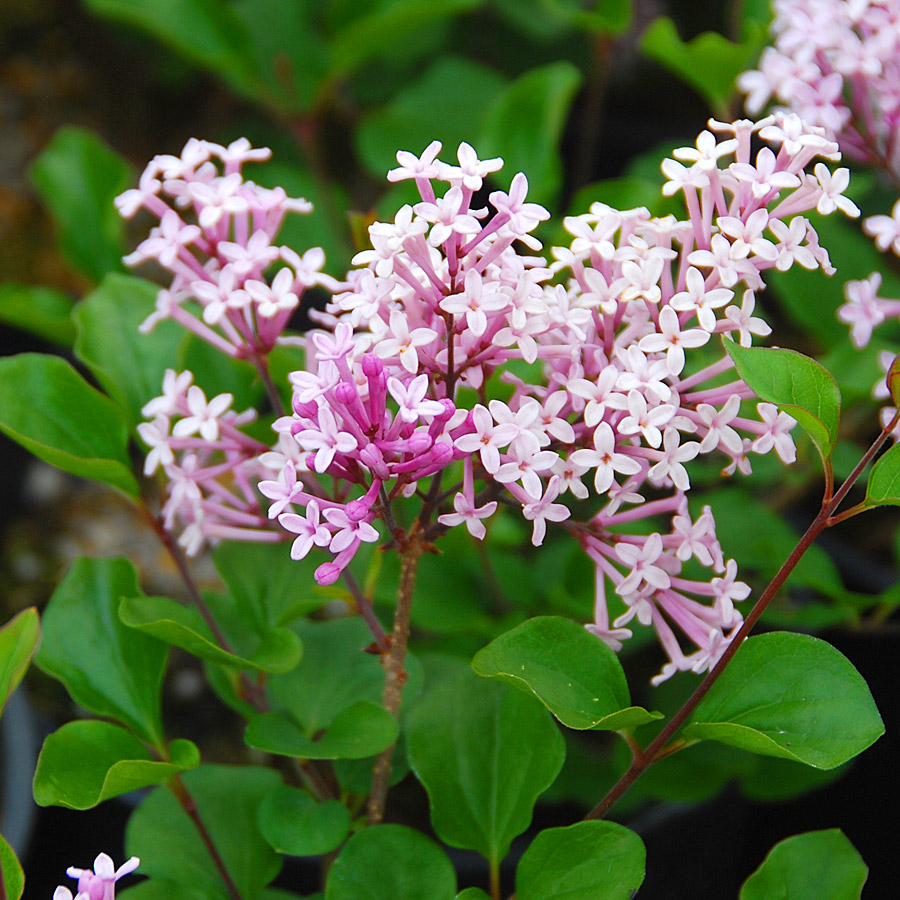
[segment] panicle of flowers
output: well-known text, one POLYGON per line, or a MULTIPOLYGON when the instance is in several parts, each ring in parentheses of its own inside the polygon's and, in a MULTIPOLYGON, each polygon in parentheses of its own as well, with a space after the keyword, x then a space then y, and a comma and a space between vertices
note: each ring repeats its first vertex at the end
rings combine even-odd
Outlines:
POLYGON ((775 45, 764 50, 756 70, 743 73, 738 80, 738 88, 747 94, 746 107, 751 116, 759 113, 772 97, 810 124, 824 128, 830 140, 837 140, 847 156, 887 169, 900 178, 900 2, 896 0, 775 0, 771 30, 775 45))
MULTIPOLYGON (((851 211, 842 195, 846 170, 831 171, 820 162, 812 175, 804 170, 818 157, 839 158, 834 143, 793 116, 778 115, 759 122, 717 123, 663 165, 667 194, 684 193, 688 217, 654 219, 643 209, 620 212, 597 203, 588 214, 565 220, 573 239, 569 248, 554 248, 554 263, 521 251, 541 250, 531 232, 549 213, 526 200, 527 180, 520 172, 508 190, 489 193, 490 208, 472 206, 486 176, 499 169, 501 160, 480 161, 464 143, 453 166, 439 160, 437 141, 419 157, 401 151, 389 180, 414 179, 422 200, 370 229, 372 249, 357 255, 348 290, 337 293, 322 319, 335 338, 312 337, 307 345, 308 372, 294 374, 294 416, 278 425, 313 455, 309 466, 365 490, 355 521, 369 521, 379 514, 376 494, 413 493, 423 461, 384 456, 385 440, 406 420, 409 438, 421 441, 429 475, 463 457, 463 482, 453 490, 453 510, 438 515, 440 526, 461 525, 480 539, 499 499, 510 497, 533 525, 532 543, 542 543, 548 522, 564 522, 598 566, 598 600, 593 632, 614 646, 631 633, 623 626, 633 618, 655 628, 670 659, 662 678, 681 668, 705 669, 715 662, 741 618, 732 605, 749 593, 719 549, 710 510, 692 522, 686 508, 687 461, 718 449, 725 456, 726 472, 749 471, 748 453, 775 450, 785 462, 793 461, 792 420, 769 404, 758 404, 758 419, 741 415, 741 403, 753 395, 739 379, 719 383, 732 366, 728 356, 686 369, 686 352, 704 346, 713 334, 734 334, 743 346, 771 330, 754 312, 756 292, 769 268, 832 268, 804 211, 851 211), (515 360, 533 364, 529 381, 503 373, 513 392, 505 402, 487 397, 491 373, 515 360), (604 501, 600 512, 586 522, 573 523, 566 496, 587 499, 586 476, 604 501), (623 537, 615 528, 637 518, 670 515, 671 533, 623 537), (680 578, 682 565, 692 557, 718 574, 707 583, 680 578), (628 611, 610 625, 605 598, 605 583, 610 582, 628 611), (671 622, 699 649, 690 655, 681 652, 671 622), (477 399, 470 409, 458 408, 460 387, 472 388, 477 399), (774 145, 751 157, 752 134, 774 145), (385 413, 382 400, 390 392, 401 411, 385 413), (644 489, 672 494, 645 503, 644 489)), ((290 464, 278 483, 264 487, 282 524, 299 534, 294 553, 303 555, 315 544, 339 551, 367 538, 323 531, 320 519, 334 517, 320 499, 295 488, 290 464), (306 507, 306 518, 286 510, 285 502, 306 507)))
MULTIPOLYGON (((140 862, 139 858, 132 857, 116 870, 112 860, 106 853, 100 853, 96 858, 92 869, 80 869, 72 866, 67 869, 67 874, 78 882, 74 900, 115 900, 115 884, 119 879, 135 870, 140 862)), ((54 891, 53 900, 73 900, 72 892, 68 887, 60 886, 54 891)))
POLYGON ((244 137, 226 146, 191 138, 179 156, 159 155, 143 171, 138 188, 126 191, 115 200, 120 213, 128 219, 144 208, 160 222, 124 261, 132 267, 152 260, 172 274, 172 282, 158 294, 155 312, 141 325, 148 332, 161 320, 172 318, 229 356, 258 361, 273 348, 307 289, 316 284, 332 288, 338 283, 321 271, 325 258, 321 248, 313 248, 302 254, 274 242, 287 212, 308 213, 313 208, 306 200, 289 198, 283 188, 266 189, 243 177, 243 164, 269 159, 268 148, 253 148, 244 137), (266 273, 278 266, 270 279, 266 273))

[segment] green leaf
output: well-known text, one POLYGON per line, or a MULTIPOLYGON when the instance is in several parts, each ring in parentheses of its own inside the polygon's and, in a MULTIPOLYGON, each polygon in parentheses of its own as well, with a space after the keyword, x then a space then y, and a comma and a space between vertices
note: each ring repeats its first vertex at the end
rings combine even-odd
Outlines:
POLYGON ((92 132, 73 127, 65 127, 59 130, 31 166, 30 175, 33 184, 51 213, 58 230, 61 249, 70 263, 93 282, 99 282, 107 272, 123 270, 121 259, 124 252, 124 224, 112 201, 133 182, 133 174, 129 164, 92 132))
POLYGON ((355 139, 360 158, 372 174, 379 178, 396 165, 395 155, 399 148, 419 153, 434 140, 442 141, 447 158, 455 158, 457 146, 464 141, 472 141, 481 128, 487 110, 504 86, 505 79, 493 70, 467 59, 451 56, 441 56, 416 80, 395 95, 389 103, 365 116, 356 132, 355 139))
POLYGON ((0 430, 42 460, 73 474, 108 484, 132 496, 138 496, 139 489, 131 469, 127 448, 128 428, 122 413, 113 402, 88 385, 72 366, 58 357, 40 354, 21 354, 0 359, 0 430))
POLYGON ((832 829, 805 833, 788 838, 775 845, 759 868, 744 883, 740 892, 740 900, 859 900, 869 871, 859 854, 839 829, 832 829))
POLYGON ((748 638, 698 707, 684 733, 685 739, 712 739, 756 753, 790 759, 821 769, 832 769, 859 754, 883 734, 884 726, 865 682, 849 661, 828 643, 808 635, 774 632, 748 638))
POLYGON ((496 864, 508 853, 510 841, 528 827, 536 798, 553 782, 562 765, 566 748, 562 736, 550 717, 537 701, 501 682, 478 678, 470 671, 463 671, 426 695, 410 714, 407 734, 409 763, 430 796, 432 825, 440 838, 452 846, 474 849, 496 864))
POLYGON ((865 502, 866 506, 892 505, 900 505, 900 445, 895 444, 886 451, 875 463, 868 478, 865 502))
POLYGON ((75 338, 75 328, 71 318, 73 303, 70 297, 64 293, 48 287, 24 285, 8 281, 0 287, 0 322, 31 333, 45 340, 67 347, 71 346, 75 338))
POLYGON ((41 626, 36 608, 32 607, 20 612, 0 629, 0 715, 9 698, 14 692, 24 676, 38 648, 41 638, 41 626))
POLYGON ((741 377, 761 399, 775 404, 782 410, 796 419, 809 435, 824 460, 829 458, 836 442, 840 413, 840 392, 832 375, 816 361, 792 350, 778 348, 744 347, 725 339, 724 345, 741 377))
POLYGON ((432 841, 418 832, 400 825, 382 825, 357 832, 348 842, 329 871, 326 885, 325 900, 453 900, 456 893, 456 874, 446 854, 432 841))
POLYGON ((529 187, 528 200, 546 204, 555 197, 562 184, 562 167, 559 151, 559 145, 570 107, 582 80, 581 72, 569 61, 559 61, 529 70, 503 89, 485 113, 483 128, 476 148, 482 157, 501 156, 505 162, 504 169, 493 177, 507 189, 517 171, 527 173, 529 187))
POLYGON ((177 346, 184 330, 173 321, 159 322, 151 334, 140 334, 138 327, 154 309, 158 286, 139 278, 113 273, 106 276, 98 288, 76 306, 74 316, 78 332, 75 348, 76 355, 88 368, 103 388, 127 413, 132 427, 144 419, 140 409, 152 398, 160 394, 165 369, 175 367, 177 346))
POLYGON ((193 333, 188 333, 180 343, 177 356, 177 367, 179 371, 189 369, 194 375, 194 383, 203 388, 208 399, 221 393, 231 393, 234 399, 231 407, 238 411, 256 406, 266 391, 256 370, 250 362, 231 358, 193 333))
POLYGON ((119 611, 120 618, 124 624, 167 643, 179 647, 200 658, 243 669, 248 668, 277 673, 289 672, 299 663, 302 653, 302 646, 296 634, 285 627, 274 629, 262 638, 252 656, 244 658, 221 648, 205 620, 195 608, 184 606, 169 598, 141 596, 123 599, 119 611))
POLYGON ((4 838, 0 834, 0 863, 6 896, 7 900, 18 900, 23 895, 25 879, 24 872, 13 850, 4 838))
POLYGON ((262 713, 250 720, 245 736, 246 742, 252 747, 276 754, 311 759, 360 759, 373 756, 395 743, 399 728, 397 719, 380 706, 370 701, 361 701, 339 712, 324 733, 308 734, 286 716, 273 712, 262 713))
POLYGON ((586 4, 580 0, 493 0, 498 13, 512 25, 527 35, 531 41, 544 41, 558 38, 573 28, 592 33, 615 35, 627 30, 631 21, 631 0, 603 0, 590 4, 590 9, 585 8, 586 4))
POLYGON ((161 783, 177 772, 195 768, 200 764, 198 748, 188 740, 177 740, 171 743, 169 761, 155 760, 152 755, 134 735, 117 725, 97 720, 79 720, 66 724, 46 738, 40 753, 34 778, 34 798, 39 806, 57 805, 80 810, 91 808, 108 799, 140 788, 161 783))
POLYGON ((625 675, 615 654, 609 647, 574 621, 558 617, 536 617, 503 634, 476 654, 471 665, 479 675, 499 678, 537 697, 563 725, 577 729, 617 730, 636 726, 661 717, 660 713, 651 713, 639 707, 632 707, 625 675))
POLYGON ((429 0, 428 4, 417 0, 395 0, 390 3, 380 5, 369 14, 354 18, 334 36, 332 47, 332 66, 329 76, 333 81, 343 79, 372 59, 390 55, 392 47, 401 46, 409 39, 410 34, 418 30, 435 27, 442 21, 460 16, 477 8, 483 4, 485 0, 429 0))
POLYGON ((159 900, 163 898, 167 900, 209 900, 209 897, 187 885, 155 878, 149 878, 120 893, 117 889, 117 900, 159 900))
POLYGON ((597 900, 628 900, 634 896, 644 879, 646 852, 642 841, 634 832, 616 823, 600 821, 586 821, 567 827, 546 829, 537 835, 520 861, 516 873, 516 900, 597 900))
POLYGON ((893 402, 896 406, 900 406, 900 353, 894 359, 886 375, 886 381, 889 393, 893 402))
MULTIPOLYGON (((270 769, 246 766, 204 765, 194 771, 185 773, 182 778, 204 824, 243 900, 258 900, 264 888, 278 873, 282 861, 262 835, 257 824, 263 799, 281 782, 278 774, 270 769)), ((139 855, 143 874, 196 889, 205 900, 230 900, 214 863, 193 822, 169 790, 157 787, 129 818, 125 838, 127 855, 139 855)))
POLYGON ((490 900, 489 895, 480 888, 470 887, 457 894, 455 900, 490 900))
POLYGON ((350 827, 350 814, 346 807, 337 800, 316 801, 307 793, 297 788, 281 785, 265 797, 259 809, 259 826, 263 835, 273 848, 280 853, 301 856, 313 856, 331 852, 339 847, 346 837, 350 827))
POLYGON ((703 32, 687 42, 681 40, 674 22, 668 17, 662 16, 655 19, 644 32, 641 38, 641 48, 648 56, 689 85, 701 95, 717 115, 726 115, 734 90, 734 83, 740 73, 751 67, 765 39, 765 31, 760 28, 751 28, 752 38, 738 45, 716 32, 703 32))
POLYGON ((41 669, 61 681, 78 704, 96 714, 117 720, 131 729, 142 739, 162 751, 163 733, 160 715, 160 689, 168 653, 166 645, 125 626, 118 617, 119 600, 124 596, 136 596, 139 592, 136 569, 127 559, 117 558, 92 560, 83 558, 76 560, 52 596, 43 617, 44 637, 35 662, 41 669))
POLYGON ((254 71, 249 50, 249 37, 241 20, 227 3, 217 0, 86 0, 87 7, 96 15, 136 27, 174 50, 190 62, 219 76, 238 94, 256 100, 265 99, 258 74, 254 71))

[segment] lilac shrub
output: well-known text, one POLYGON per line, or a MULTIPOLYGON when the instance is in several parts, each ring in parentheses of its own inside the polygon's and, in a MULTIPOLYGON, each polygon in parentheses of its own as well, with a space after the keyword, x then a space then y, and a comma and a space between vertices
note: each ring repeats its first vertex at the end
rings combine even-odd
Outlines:
POLYGON ((192 139, 180 157, 157 157, 118 205, 125 216, 145 207, 161 221, 127 262, 155 261, 174 276, 145 327, 171 317, 223 352, 256 364, 277 413, 281 402, 268 377, 267 356, 278 343, 303 345, 306 363, 291 376, 291 412, 276 417, 271 445, 242 432, 254 411, 234 412, 228 393, 208 399, 190 372, 167 372, 162 395, 148 403, 140 435, 150 449, 145 473, 163 469, 169 482, 163 517, 190 555, 222 539, 290 542, 295 560, 319 548, 331 554, 315 571, 320 585, 336 582, 364 543, 402 541, 392 506, 401 498, 416 499, 425 540, 461 525, 481 540, 500 503, 511 504, 532 524, 532 545, 542 545, 548 522, 559 524, 580 544, 596 568, 596 614, 587 629, 616 650, 631 634, 632 621, 653 628, 668 658, 655 683, 681 670, 708 671, 743 620, 735 605, 750 593, 719 545, 710 507, 694 519, 688 509, 689 462, 702 455, 718 453, 725 475, 750 472, 752 455, 774 451, 785 464, 794 461, 793 419, 755 396, 709 339, 720 334, 746 347, 772 330, 754 307, 766 271, 800 266, 833 270, 804 211, 857 213, 845 196, 847 170, 824 165, 840 158, 836 142, 792 113, 756 121, 717 122, 663 163, 664 194, 684 197, 686 218, 654 218, 643 208, 620 211, 600 203, 563 223, 573 240, 546 259, 533 232, 551 214, 528 200, 524 173, 482 200, 484 179, 501 169, 502 159, 479 160, 470 145, 460 144, 455 165, 440 160, 436 141, 419 157, 401 151, 389 181, 413 180, 422 200, 370 228, 372 249, 359 253, 343 283, 323 274, 324 256, 316 247, 301 254, 273 242, 285 213, 308 211, 308 204, 243 180, 242 164, 267 156, 243 140, 226 147, 192 139), (283 333, 307 288, 316 284, 332 295, 314 330, 299 338, 283 333), (650 534, 621 534, 618 527, 647 519, 650 534), (692 559, 710 573, 704 578, 689 577, 681 570, 692 559), (574 519, 592 486, 594 509, 574 519), (752 138, 766 142, 754 155, 752 138))

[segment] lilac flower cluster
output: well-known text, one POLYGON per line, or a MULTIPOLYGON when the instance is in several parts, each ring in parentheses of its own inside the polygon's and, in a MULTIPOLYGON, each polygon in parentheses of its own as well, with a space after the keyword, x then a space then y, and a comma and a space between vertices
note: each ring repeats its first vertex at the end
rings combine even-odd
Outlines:
MULTIPOLYGON (((80 869, 72 866, 67 869, 67 874, 78 881, 77 891, 74 900, 115 900, 115 884, 119 879, 135 870, 141 861, 136 857, 132 857, 116 870, 112 860, 106 853, 100 853, 95 859, 93 869, 80 869)), ((73 900, 73 895, 68 887, 60 886, 54 891, 53 900, 73 900)))
POLYGON ((478 207, 484 180, 503 165, 500 159, 482 160, 464 143, 452 165, 438 159, 439 142, 418 157, 402 151, 389 180, 413 179, 422 199, 370 228, 372 248, 355 256, 356 265, 318 320, 322 328, 305 336, 306 370, 292 373, 293 411, 275 422, 278 444, 271 450, 242 437, 227 394, 208 401, 187 374, 170 373, 164 395, 150 404, 142 433, 154 458, 182 487, 171 488, 165 514, 172 523, 188 505, 189 550, 198 550, 203 538, 291 539, 294 559, 326 547, 333 557, 315 572, 320 585, 335 582, 363 543, 379 541, 378 520, 397 537, 392 505, 397 497, 420 497, 427 538, 461 524, 480 540, 500 501, 512 504, 532 523, 532 544, 542 544, 548 522, 562 523, 595 563, 597 601, 591 631, 617 649, 634 619, 655 629, 669 658, 657 681, 683 669, 703 671, 714 663, 742 618, 733 605, 750 594, 719 546, 709 507, 693 520, 687 507, 688 461, 718 450, 727 474, 750 471, 749 454, 774 451, 787 463, 795 458, 791 418, 753 397, 725 353, 712 351, 713 334, 734 335, 745 347, 771 328, 754 312, 764 271, 794 265, 833 271, 803 211, 851 211, 842 195, 848 176, 813 160, 840 158, 834 143, 793 116, 778 115, 759 122, 718 123, 663 163, 666 195, 683 194, 688 217, 652 218, 645 209, 619 211, 598 203, 585 215, 564 220, 573 241, 546 261, 532 232, 550 213, 527 199, 527 180, 521 172, 478 207), (250 500, 254 466, 277 473, 257 485, 270 502, 267 525, 250 500), (589 498, 586 477, 600 499, 600 510, 575 523, 568 501, 589 498), (203 456, 204 445, 229 473, 243 472, 239 495, 221 485, 219 468, 203 456), (668 518, 669 528, 641 535, 621 533, 636 520, 668 518), (713 571, 706 580, 688 577, 682 569, 691 560, 713 571), (621 614, 614 617, 606 601, 610 586, 621 614), (751 154, 754 135, 771 145, 751 154), (675 628, 696 648, 686 654, 675 628))
POLYGON ((900 177, 900 4, 895 0, 774 0, 775 17, 771 27, 775 45, 762 51, 758 69, 741 74, 737 85, 747 96, 747 112, 758 115, 772 96, 809 124, 824 128, 829 139, 837 141, 848 156, 886 169, 900 177))

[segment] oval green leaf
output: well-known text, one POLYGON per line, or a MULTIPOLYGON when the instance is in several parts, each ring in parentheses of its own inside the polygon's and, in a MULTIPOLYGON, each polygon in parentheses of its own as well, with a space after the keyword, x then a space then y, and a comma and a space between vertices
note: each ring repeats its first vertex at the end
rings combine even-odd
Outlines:
POLYGON ((617 730, 636 726, 661 717, 660 713, 651 713, 639 707, 632 707, 626 679, 617 657, 609 647, 572 620, 559 617, 535 617, 501 635, 475 655, 471 666, 480 675, 498 678, 536 696, 562 724, 575 729, 617 730))
POLYGON ((13 850, 4 838, 0 834, 0 866, 2 866, 2 876, 7 900, 20 900, 24 890, 25 877, 23 869, 13 850))
POLYGON ((797 420, 810 437, 823 459, 827 460, 831 455, 837 436, 840 414, 840 392, 833 376, 816 361, 795 351, 781 348, 745 347, 726 339, 723 343, 741 377, 761 399, 775 404, 783 411, 797 420))
POLYGON ((192 742, 185 740, 172 741, 168 762, 155 760, 143 744, 128 731, 114 724, 95 720, 79 720, 66 724, 46 738, 39 756, 34 779, 34 798, 39 806, 57 805, 80 810, 91 808, 108 799, 140 788, 161 783, 177 772, 195 768, 200 764, 199 751, 192 742))
POLYGON ((895 444, 886 451, 875 463, 868 477, 865 504, 869 506, 892 505, 900 505, 900 444, 895 444))
POLYGON ((278 853, 301 856, 313 856, 330 852, 338 848, 347 836, 351 821, 348 809, 337 800, 316 801, 305 791, 286 785, 280 785, 264 799, 260 807, 258 823, 263 836, 278 853))
MULTIPOLYGON (((261 802, 282 781, 273 769, 244 766, 204 765, 181 777, 243 900, 258 900, 264 887, 278 874, 282 860, 261 834, 257 823, 261 802)), ((194 823, 168 788, 156 788, 129 818, 125 836, 126 854, 140 857, 142 874, 195 889, 205 900, 232 900, 194 823)))
POLYGON ((163 750, 163 733, 160 714, 160 689, 168 653, 167 645, 124 625, 118 617, 119 598, 138 595, 139 589, 136 570, 128 560, 120 558, 91 560, 82 558, 75 561, 51 598, 43 618, 43 640, 35 662, 41 669, 62 682, 76 702, 93 713, 119 721, 153 746, 163 750))
POLYGON ((75 338, 75 327, 71 317, 73 306, 73 300, 64 293, 48 287, 6 282, 0 288, 0 320, 5 324, 28 332, 56 344, 70 348, 75 338))
POLYGON ((684 738, 715 740, 759 754, 791 759, 821 769, 832 769, 859 754, 884 733, 883 723, 866 684, 861 675, 841 653, 822 640, 803 634, 775 632, 748 638, 695 711, 684 738))
POLYGON ((516 900, 608 900, 631 900, 644 880, 646 851, 639 836, 622 825, 603 821, 586 821, 567 827, 546 829, 537 835, 520 861, 516 873, 516 900))
POLYGON ((832 829, 802 834, 787 838, 775 845, 759 868, 744 883, 739 894, 740 900, 859 900, 869 871, 859 854, 839 829, 832 829))
POLYGON ((408 754, 411 767, 428 792, 431 805, 431 823, 440 838, 452 846, 474 849, 496 864, 507 854, 511 840, 528 827, 536 798, 554 781, 564 761, 565 742, 549 714, 535 699, 499 681, 478 678, 470 671, 463 670, 439 687, 426 694, 410 714, 407 735, 408 754))
POLYGON ((397 738, 399 727, 397 719, 382 707, 370 701, 360 701, 337 714, 324 733, 307 734, 288 717, 276 712, 263 713, 252 718, 244 735, 248 745, 274 754, 311 759, 360 759, 373 756, 392 745, 397 738))
POLYGON ((273 629, 259 642, 257 650, 251 657, 245 658, 224 650, 219 646, 208 625, 196 609, 184 606, 169 598, 141 596, 123 599, 119 609, 119 616, 124 624, 167 643, 179 647, 200 658, 241 669, 250 668, 275 673, 289 672, 298 665, 302 654, 302 645, 296 634, 285 628, 273 629))
POLYGON ((400 825, 382 825, 357 832, 348 842, 329 871, 326 885, 325 900, 453 900, 456 893, 456 874, 446 854, 432 841, 418 832, 400 825))
POLYGON ((0 629, 0 715, 9 698, 17 688, 29 666, 37 650, 41 637, 41 626, 36 608, 32 607, 20 612, 0 629))
POLYGON ((41 354, 20 354, 0 359, 0 430, 42 460, 72 474, 106 483, 131 496, 138 496, 139 488, 133 474, 127 450, 128 436, 127 421, 115 404, 88 384, 69 363, 58 357, 41 354))

